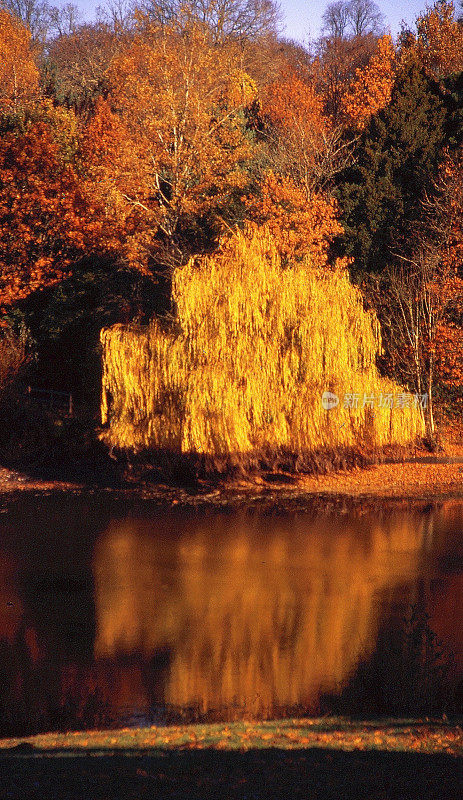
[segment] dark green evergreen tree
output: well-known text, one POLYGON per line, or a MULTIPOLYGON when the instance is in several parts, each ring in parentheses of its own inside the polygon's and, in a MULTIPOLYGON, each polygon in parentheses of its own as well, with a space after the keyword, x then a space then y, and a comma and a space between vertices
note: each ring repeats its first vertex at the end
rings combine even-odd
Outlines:
POLYGON ((343 212, 345 231, 342 244, 345 254, 355 257, 354 274, 365 272, 381 272, 390 261, 392 253, 404 250, 404 241, 409 224, 420 215, 420 203, 425 191, 431 191, 446 138, 446 106, 444 93, 438 85, 428 77, 417 63, 412 62, 403 68, 396 80, 390 104, 373 118, 358 143, 355 164, 340 175, 336 192, 343 212))
POLYGON ((458 147, 463 141, 463 72, 445 78, 443 83, 447 93, 446 100, 448 108, 447 121, 447 136, 449 147, 454 148, 458 147))

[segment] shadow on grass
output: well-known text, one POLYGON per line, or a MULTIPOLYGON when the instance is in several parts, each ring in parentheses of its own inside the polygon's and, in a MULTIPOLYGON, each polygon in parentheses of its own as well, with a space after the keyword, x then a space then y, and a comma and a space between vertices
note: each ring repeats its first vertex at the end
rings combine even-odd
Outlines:
POLYGON ((325 800, 358 800, 409 799, 424 800, 448 798, 454 800, 463 795, 463 760, 447 755, 433 755, 399 752, 359 751, 349 752, 319 748, 285 751, 273 748, 243 752, 178 750, 124 751, 124 755, 103 753, 99 751, 36 751, 29 745, 19 747, 0 756, 0 783, 2 800, 40 800, 51 797, 61 800, 109 800, 139 800, 144 797, 169 798, 231 798, 256 798, 268 800, 279 798, 319 798, 325 800))

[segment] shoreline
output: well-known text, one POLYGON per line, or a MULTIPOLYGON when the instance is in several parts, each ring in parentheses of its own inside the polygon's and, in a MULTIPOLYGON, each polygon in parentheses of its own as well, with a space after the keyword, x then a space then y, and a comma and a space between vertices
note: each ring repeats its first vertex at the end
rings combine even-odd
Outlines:
POLYGON ((159 505, 174 507, 191 507, 206 506, 223 508, 253 504, 260 506, 298 508, 325 505, 371 506, 380 503, 409 504, 463 500, 463 456, 453 454, 431 460, 429 455, 426 460, 378 464, 319 475, 294 475, 282 473, 266 473, 260 476, 214 483, 200 482, 192 487, 138 481, 122 484, 100 484, 90 481, 74 481, 35 478, 25 473, 0 468, 0 503, 5 504, 25 495, 44 496, 57 493, 88 494, 103 494, 128 500, 153 502, 159 505))
POLYGON ((105 472, 104 464, 98 469, 94 464, 82 469, 75 480, 66 468, 64 480, 55 474, 50 477, 6 468, 0 465, 0 504, 4 506, 25 494, 39 497, 54 494, 99 494, 129 502, 151 503, 172 508, 213 507, 225 509, 254 505, 261 508, 277 510, 333 508, 344 509, 377 506, 382 503, 412 505, 444 502, 450 500, 463 500, 463 426, 459 423, 446 423, 441 428, 444 446, 439 453, 433 454, 424 449, 416 447, 405 457, 387 458, 377 463, 318 473, 268 472, 235 478, 197 480, 191 485, 147 478, 142 469, 130 466, 125 472, 105 472))

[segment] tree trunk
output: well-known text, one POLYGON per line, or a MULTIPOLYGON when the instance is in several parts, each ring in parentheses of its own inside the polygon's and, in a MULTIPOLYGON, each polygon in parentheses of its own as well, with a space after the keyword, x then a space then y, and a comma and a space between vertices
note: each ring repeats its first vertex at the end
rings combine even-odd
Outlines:
POLYGON ((430 441, 433 441, 435 432, 435 428, 433 412, 433 363, 431 355, 428 372, 428 390, 426 424, 426 433, 430 441))

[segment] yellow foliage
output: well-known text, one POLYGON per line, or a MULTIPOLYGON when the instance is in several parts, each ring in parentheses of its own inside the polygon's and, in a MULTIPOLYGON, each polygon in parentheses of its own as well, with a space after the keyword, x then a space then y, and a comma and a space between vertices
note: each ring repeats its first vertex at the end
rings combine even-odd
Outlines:
POLYGON ((4 10, 0 8, 0 113, 16 111, 21 105, 37 98, 39 91, 39 76, 37 68, 34 62, 30 39, 30 33, 18 19, 4 10))
POLYGON ((364 310, 360 291, 351 284, 346 270, 323 271, 315 269, 306 259, 284 268, 272 237, 266 227, 251 227, 225 241, 216 255, 191 259, 187 265, 174 271, 173 295, 178 311, 178 334, 164 332, 156 322, 146 329, 118 325, 101 332, 104 359, 102 420, 109 425, 104 438, 113 446, 131 448, 166 448, 175 452, 232 458, 245 454, 285 451, 301 455, 329 448, 370 447, 410 442, 423 433, 422 417, 415 408, 372 409, 360 403, 358 408, 343 408, 345 393, 372 394, 398 393, 401 389, 378 375, 374 360, 381 346, 378 322, 373 313, 364 310), (342 398, 337 410, 326 411, 322 406, 321 395, 327 389, 342 398))
POLYGON ((224 98, 227 106, 233 108, 244 108, 251 105, 258 98, 258 92, 256 83, 244 70, 238 69, 234 69, 231 73, 226 90, 224 94, 224 98))
POLYGON ((49 98, 41 98, 35 106, 36 113, 39 119, 48 125, 53 135, 53 139, 58 146, 62 161, 68 162, 72 162, 78 149, 79 143, 79 138, 78 121, 74 111, 54 104, 49 98))

